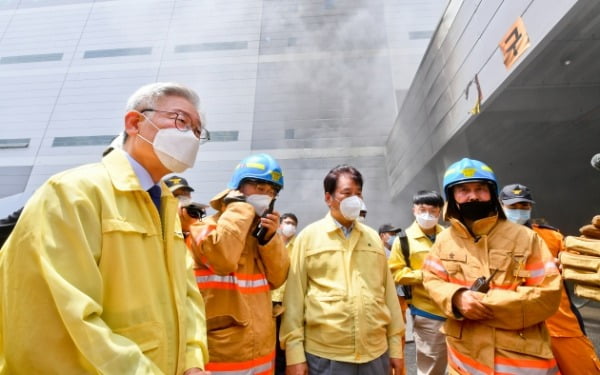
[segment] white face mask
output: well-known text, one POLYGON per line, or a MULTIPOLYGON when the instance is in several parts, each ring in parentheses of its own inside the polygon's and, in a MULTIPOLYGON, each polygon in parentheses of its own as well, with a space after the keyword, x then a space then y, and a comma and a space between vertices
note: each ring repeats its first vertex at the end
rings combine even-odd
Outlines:
POLYGON ((504 208, 504 211, 506 215, 508 220, 514 222, 518 224, 524 224, 530 219, 531 215, 531 210, 527 209, 514 209, 504 208))
POLYGON ((253 194, 246 197, 246 202, 250 204, 254 207, 255 211, 258 216, 262 216, 267 209, 272 199, 269 195, 257 194, 253 194))
POLYGON ((192 199, 190 197, 182 195, 181 195, 177 197, 179 201, 180 205, 180 207, 184 207, 188 206, 192 203, 192 199))
POLYGON ((439 217, 434 216, 426 212, 415 215, 416 220, 419 226, 424 229, 430 229, 434 227, 438 223, 439 219, 439 217))
POLYGON ((358 218, 361 210, 364 204, 361 198, 355 195, 343 199, 340 203, 340 210, 345 219, 350 220, 348 221, 353 221, 358 218))
POLYGON ((297 230, 296 226, 292 224, 283 224, 281 227, 281 234, 285 236, 286 237, 290 237, 296 234, 296 230, 297 230))
POLYGON ((172 172, 180 173, 193 166, 196 158, 200 143, 200 140, 195 136, 193 131, 189 131, 183 132, 175 128, 159 128, 150 120, 144 115, 148 121, 157 131, 152 143, 138 132, 137 137, 152 145, 157 156, 163 166, 172 172))

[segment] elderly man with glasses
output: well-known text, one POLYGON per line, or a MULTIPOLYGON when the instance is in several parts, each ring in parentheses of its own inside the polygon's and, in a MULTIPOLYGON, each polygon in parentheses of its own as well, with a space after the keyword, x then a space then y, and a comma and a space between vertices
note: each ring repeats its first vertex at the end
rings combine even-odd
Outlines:
POLYGON ((193 166, 203 130, 197 93, 177 83, 154 83, 140 88, 129 99, 124 117, 125 142, 117 142, 105 154, 101 162, 68 170, 53 176, 39 188, 26 205, 14 230, 0 253, 0 373, 111 374, 204 374, 203 367, 208 357, 203 301, 195 283, 192 269, 193 261, 186 250, 177 213, 177 200, 160 180, 168 173, 179 172, 193 166), (147 108, 160 108, 161 112, 147 112, 147 108))

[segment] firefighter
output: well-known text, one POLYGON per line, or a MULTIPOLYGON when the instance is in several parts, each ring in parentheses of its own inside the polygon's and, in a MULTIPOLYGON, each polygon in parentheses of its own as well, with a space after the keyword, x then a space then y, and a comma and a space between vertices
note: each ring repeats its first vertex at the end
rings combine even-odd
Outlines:
POLYGON ((445 219, 452 225, 439 235, 423 267, 424 286, 448 318, 443 327, 448 347, 449 374, 490 374, 499 373, 522 374, 556 374, 558 368, 550 347, 550 341, 544 321, 556 312, 560 299, 560 275, 548 248, 538 235, 525 227, 508 221, 499 202, 496 176, 490 167, 479 161, 465 158, 448 167, 443 179, 443 187, 446 199, 445 219))
POLYGON ((190 234, 187 238, 188 247, 192 250, 196 263, 196 274, 198 286, 205 300, 208 337, 209 361, 206 367, 213 375, 237 373, 254 374, 273 373, 275 353, 275 328, 270 291, 282 285, 286 280, 289 264, 289 256, 281 236, 277 233, 280 217, 278 212, 270 209, 275 198, 284 185, 282 170, 276 160, 267 154, 256 154, 246 158, 237 165, 227 189, 216 195, 209 203, 216 213, 190 226, 190 234))
MULTIPOLYGON (((559 310, 546 321, 546 326, 550 334, 552 350, 562 374, 600 374, 600 361, 597 356, 592 341, 586 336, 582 318, 579 312, 572 303, 563 282, 561 290, 561 297, 559 310)), ((499 198, 503 206, 505 214, 510 221, 527 226, 535 231, 545 242, 554 257, 558 257, 558 253, 564 249, 564 239, 561 233, 555 228, 548 225, 533 223, 531 219, 531 211, 535 203, 530 190, 527 186, 520 184, 511 184, 506 186, 501 190, 499 198)))

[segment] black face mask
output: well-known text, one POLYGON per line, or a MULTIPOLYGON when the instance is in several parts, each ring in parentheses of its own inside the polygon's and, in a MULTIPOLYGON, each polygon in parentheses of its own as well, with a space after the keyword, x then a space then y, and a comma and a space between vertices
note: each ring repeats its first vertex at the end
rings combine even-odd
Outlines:
POLYGON ((493 200, 483 202, 479 201, 474 201, 458 204, 459 211, 464 219, 475 221, 487 217, 496 212, 496 206, 493 200))

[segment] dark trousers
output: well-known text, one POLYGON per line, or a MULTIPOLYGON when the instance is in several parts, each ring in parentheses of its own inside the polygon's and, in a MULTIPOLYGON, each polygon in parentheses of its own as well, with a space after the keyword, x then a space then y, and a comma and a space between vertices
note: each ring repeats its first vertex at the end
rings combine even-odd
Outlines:
POLYGON ((390 361, 388 351, 381 356, 367 363, 351 363, 332 360, 324 358, 305 352, 308 366, 308 373, 311 375, 388 375, 389 371, 390 361))
POLYGON ((281 349, 279 338, 279 334, 282 316, 280 315, 276 317, 276 346, 275 353, 276 351, 275 360, 275 370, 274 375, 285 375, 286 366, 286 362, 285 351, 281 349))

